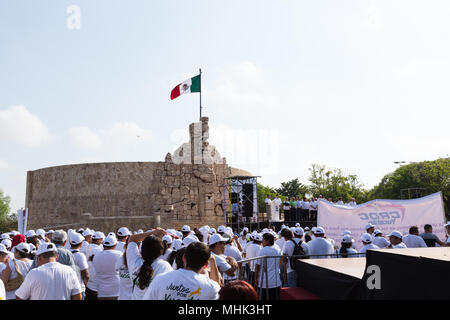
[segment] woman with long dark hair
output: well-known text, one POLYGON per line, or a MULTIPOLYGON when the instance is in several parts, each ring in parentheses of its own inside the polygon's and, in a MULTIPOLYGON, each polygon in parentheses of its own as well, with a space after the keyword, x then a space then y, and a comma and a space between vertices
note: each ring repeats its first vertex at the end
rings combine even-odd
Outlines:
POLYGON ((163 245, 161 239, 165 234, 165 231, 161 229, 157 229, 152 231, 130 236, 127 248, 127 263, 133 287, 132 298, 134 300, 141 300, 152 280, 155 276, 173 270, 167 261, 160 258, 163 251, 163 245), (138 245, 141 241, 141 251, 138 245))
POLYGON ((347 234, 345 235, 344 235, 342 240, 341 243, 341 247, 339 253, 340 257, 344 258, 351 257, 356 257, 358 256, 354 254, 359 252, 352 248, 354 241, 355 240, 351 237, 352 236, 347 234))

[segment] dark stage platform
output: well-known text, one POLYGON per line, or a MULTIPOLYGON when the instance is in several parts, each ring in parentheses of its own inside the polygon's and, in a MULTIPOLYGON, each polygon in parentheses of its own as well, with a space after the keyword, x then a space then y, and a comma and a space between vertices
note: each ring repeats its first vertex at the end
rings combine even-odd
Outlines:
POLYGON ((313 259, 297 260, 298 286, 324 299, 348 299, 363 300, 404 299, 411 300, 418 299, 422 300, 433 299, 450 299, 450 291, 448 287, 450 283, 450 247, 437 248, 381 249, 368 251, 365 258, 313 259), (379 289, 369 289, 367 283, 373 283, 374 275, 372 266, 379 267, 379 289))

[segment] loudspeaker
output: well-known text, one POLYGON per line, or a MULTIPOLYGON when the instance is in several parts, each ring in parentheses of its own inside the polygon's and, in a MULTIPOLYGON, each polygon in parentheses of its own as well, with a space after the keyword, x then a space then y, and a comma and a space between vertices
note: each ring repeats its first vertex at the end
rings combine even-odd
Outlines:
POLYGON ((252 217, 253 215, 253 184, 244 184, 242 189, 243 195, 243 215, 246 217, 252 217))

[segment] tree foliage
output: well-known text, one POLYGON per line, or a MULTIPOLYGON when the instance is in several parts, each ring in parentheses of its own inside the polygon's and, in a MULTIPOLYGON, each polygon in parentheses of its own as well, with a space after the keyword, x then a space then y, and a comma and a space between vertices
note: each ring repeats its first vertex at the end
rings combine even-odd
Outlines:
POLYGON ((17 224, 17 219, 16 215, 10 215, 10 197, 4 194, 2 190, 0 188, 0 233, 6 232, 12 230, 17 224))
POLYGON ((372 189, 369 194, 370 198, 387 199, 401 199, 401 190, 412 188, 423 188, 422 196, 441 191, 447 212, 449 211, 450 205, 450 158, 441 158, 436 160, 411 163, 397 168, 394 172, 386 174, 382 179, 381 182, 372 189))
POLYGON ((281 183, 281 187, 274 190, 278 193, 283 196, 291 198, 297 197, 301 197, 307 193, 308 193, 308 188, 305 184, 304 186, 296 177, 296 179, 290 180, 291 181, 281 183))
POLYGON ((310 173, 309 182, 310 180, 309 193, 316 197, 323 195, 326 199, 331 198, 335 200, 341 197, 344 202, 348 202, 354 197, 358 203, 367 201, 367 192, 359 181, 356 175, 345 175, 342 170, 337 168, 331 169, 323 165, 313 164, 311 168, 309 168, 310 173))

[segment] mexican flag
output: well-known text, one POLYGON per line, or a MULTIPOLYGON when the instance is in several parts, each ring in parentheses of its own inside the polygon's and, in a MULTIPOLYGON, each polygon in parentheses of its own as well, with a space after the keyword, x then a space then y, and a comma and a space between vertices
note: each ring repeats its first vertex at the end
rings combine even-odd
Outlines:
POLYGON ((178 97, 182 94, 190 93, 195 92, 200 92, 201 90, 200 79, 200 75, 198 75, 183 82, 177 85, 171 92, 171 100, 172 100, 178 97))

